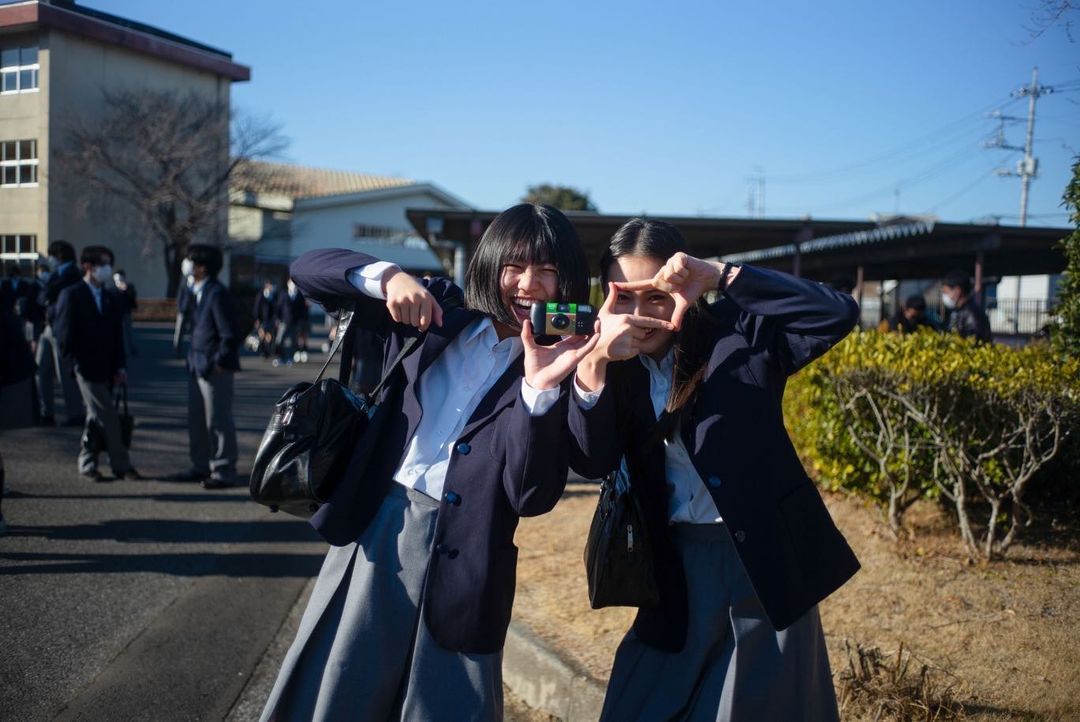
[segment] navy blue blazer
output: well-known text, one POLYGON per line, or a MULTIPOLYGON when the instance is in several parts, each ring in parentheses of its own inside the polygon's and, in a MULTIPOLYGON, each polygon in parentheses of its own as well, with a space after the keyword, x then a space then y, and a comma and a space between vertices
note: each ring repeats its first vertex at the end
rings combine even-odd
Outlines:
POLYGON ((288 292, 284 290, 278 294, 276 313, 278 319, 284 326, 290 326, 301 323, 306 322, 309 315, 309 311, 302 292, 298 292, 295 298, 290 298, 288 292))
POLYGON ((197 300, 195 292, 191 289, 186 304, 191 320, 191 338, 187 359, 188 370, 202 378, 209 378, 216 366, 235 371, 240 371, 238 337, 231 296, 226 288, 215 278, 208 278, 202 290, 201 300, 197 300))
POLYGON ((265 330, 273 327, 276 317, 276 309, 278 296, 276 291, 272 293, 268 299, 261 290, 256 297, 253 307, 253 316, 255 320, 259 322, 261 328, 265 330))
MULTIPOLYGON (((424 592, 425 621, 434 639, 445 649, 468 653, 494 653, 502 649, 515 593, 517 549, 513 541, 519 517, 543 514, 553 508, 565 488, 569 443, 565 429, 567 386, 563 386, 558 402, 546 414, 531 417, 520 400, 524 361, 520 357, 483 398, 454 445, 441 498, 424 592)), ((343 545, 354 542, 368 525, 393 481, 392 477, 423 412, 416 393, 418 380, 450 342, 481 314, 461 307, 461 290, 444 278, 425 280, 428 289, 444 309, 444 325, 431 327, 382 395, 368 430, 358 444, 345 475, 327 502, 312 516, 311 523, 330 544, 343 545)), ((391 322, 383 301, 364 296, 346 280, 349 271, 377 260, 367 255, 339 249, 309 251, 294 262, 289 273, 305 295, 332 311, 355 307, 354 323, 386 337, 386 358, 394 359, 408 337, 417 335, 417 328, 391 322)))
POLYGON ((60 293, 65 289, 81 281, 82 275, 77 265, 73 261, 64 264, 51 274, 39 293, 39 305, 46 308, 47 322, 51 325, 55 322, 56 306, 60 293))
POLYGON ((125 367, 122 324, 123 305, 116 292, 106 288, 101 293, 102 309, 100 313, 87 283, 80 281, 63 289, 59 294, 52 323, 62 356, 72 360, 74 367, 83 378, 96 383, 110 383, 116 372, 125 367))
MULTIPOLYGON (((683 443, 733 537, 734 546, 773 627, 784 630, 851 577, 859 567, 857 559, 834 524, 816 488, 803 469, 783 424, 782 399, 787 377, 821 355, 850 332, 858 321, 859 309, 853 298, 819 284, 772 271, 745 266, 720 300, 708 307, 701 329, 708 337, 710 353, 695 402, 679 420, 683 443)), ((687 624, 686 582, 670 533, 663 447, 649 438, 657 420, 651 404, 648 373, 638 358, 609 364, 604 388, 595 406, 583 411, 576 402, 569 404, 569 430, 577 445, 570 465, 584 476, 595 479, 614 470, 625 454, 631 483, 641 496, 658 559, 656 567, 661 600, 659 606, 639 610, 634 630, 645 643, 674 652, 684 648, 687 624)))

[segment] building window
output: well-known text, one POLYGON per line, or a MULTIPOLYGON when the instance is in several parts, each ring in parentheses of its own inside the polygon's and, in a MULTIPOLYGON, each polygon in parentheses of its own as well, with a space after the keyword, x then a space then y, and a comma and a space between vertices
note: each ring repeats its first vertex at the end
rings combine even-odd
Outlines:
POLYGON ((29 277, 33 275, 33 264, 40 257, 36 251, 36 236, 31 234, 22 234, 18 235, 0 235, 0 268, 6 269, 12 263, 18 265, 25 275, 29 277))
POLYGON ((0 186, 7 187, 34 186, 38 185, 38 157, 36 140, 19 140, 17 141, 3 141, 0 145, 0 186))
POLYGON ((22 48, 8 48, 0 49, 0 93, 6 94, 37 91, 39 87, 38 47, 24 47, 22 48))

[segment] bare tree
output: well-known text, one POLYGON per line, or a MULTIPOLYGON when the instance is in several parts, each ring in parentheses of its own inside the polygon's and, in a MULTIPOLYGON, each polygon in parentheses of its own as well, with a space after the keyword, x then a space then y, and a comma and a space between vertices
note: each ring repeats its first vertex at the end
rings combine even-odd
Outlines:
POLYGON ((180 276, 179 267, 189 244, 201 236, 224 236, 230 186, 242 184, 244 164, 253 159, 274 157, 288 145, 278 126, 266 120, 230 113, 227 102, 194 93, 180 94, 145 89, 105 92, 106 114, 97 118, 74 120, 56 159, 65 176, 126 205, 148 229, 153 242, 161 244, 169 296, 175 295, 180 276))

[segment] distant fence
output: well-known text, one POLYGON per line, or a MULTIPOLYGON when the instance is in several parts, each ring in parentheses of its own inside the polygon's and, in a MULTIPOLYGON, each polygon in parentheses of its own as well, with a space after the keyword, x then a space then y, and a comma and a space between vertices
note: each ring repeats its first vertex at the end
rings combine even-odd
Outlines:
POLYGON ((1040 299, 998 298, 988 304, 987 312, 993 332, 1004 334, 1035 334, 1041 332, 1049 321, 1052 308, 1046 300, 1040 299))

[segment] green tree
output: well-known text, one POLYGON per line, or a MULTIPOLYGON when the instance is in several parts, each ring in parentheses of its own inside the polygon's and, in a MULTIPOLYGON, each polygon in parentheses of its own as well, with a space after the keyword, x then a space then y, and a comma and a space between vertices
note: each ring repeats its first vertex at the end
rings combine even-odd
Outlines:
POLYGON ((569 186, 561 186, 544 183, 529 186, 522 200, 524 202, 550 205, 564 211, 585 211, 596 212, 597 208, 590 198, 587 192, 583 192, 569 186))
POLYGON ((1064 354, 1074 357, 1080 357, 1080 155, 1074 161, 1072 178, 1065 191, 1063 198, 1063 205, 1070 210, 1070 221, 1078 227, 1060 242, 1066 258, 1066 266, 1061 282, 1056 312, 1059 324, 1054 331, 1054 343, 1056 348, 1064 354))

